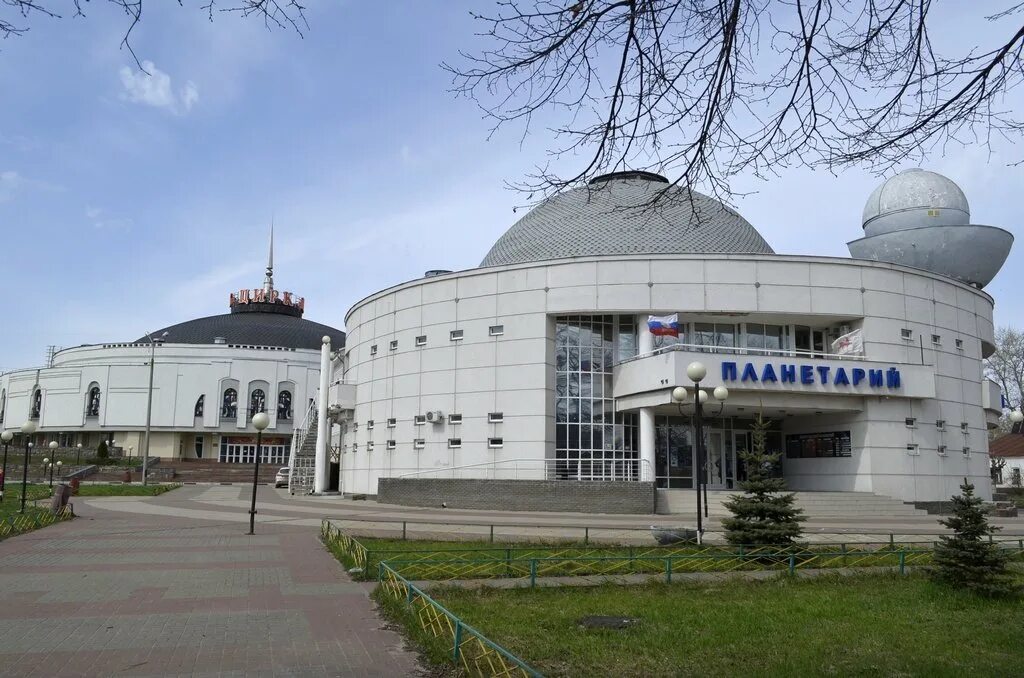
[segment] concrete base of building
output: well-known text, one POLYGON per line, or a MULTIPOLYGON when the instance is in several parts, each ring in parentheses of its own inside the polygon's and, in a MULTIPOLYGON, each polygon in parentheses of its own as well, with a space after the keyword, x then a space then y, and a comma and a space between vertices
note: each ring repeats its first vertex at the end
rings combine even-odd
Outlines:
POLYGON ((539 511, 618 514, 652 514, 655 508, 655 488, 652 482, 511 480, 467 479, 380 478, 377 498, 380 503, 424 507, 443 507, 458 509, 486 509, 500 511, 539 511))

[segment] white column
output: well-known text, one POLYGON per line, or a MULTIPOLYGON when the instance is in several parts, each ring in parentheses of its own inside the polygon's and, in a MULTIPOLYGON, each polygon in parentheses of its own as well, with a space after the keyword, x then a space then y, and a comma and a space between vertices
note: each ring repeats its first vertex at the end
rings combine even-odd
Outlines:
POLYGON ((315 453, 314 482, 314 494, 321 494, 326 490, 328 483, 330 429, 328 419, 328 411, 331 363, 330 359, 331 341, 329 336, 324 336, 322 340, 317 429, 317 439, 315 453))
MULTIPOLYGON (((655 469, 655 432, 654 413, 651 407, 640 408, 639 417, 639 450, 641 462, 641 478, 645 470, 653 475, 650 480, 654 480, 653 476, 655 469)), ((649 330, 646 314, 640 314, 636 317, 638 332, 638 355, 648 354, 654 350, 654 337, 649 330)))
POLYGON ((650 332, 646 314, 641 314, 637 316, 638 338, 638 355, 642 355, 654 351, 654 337, 650 332))
POLYGON ((639 413, 639 451, 641 462, 641 480, 654 481, 655 469, 655 419, 653 407, 641 407, 639 413))

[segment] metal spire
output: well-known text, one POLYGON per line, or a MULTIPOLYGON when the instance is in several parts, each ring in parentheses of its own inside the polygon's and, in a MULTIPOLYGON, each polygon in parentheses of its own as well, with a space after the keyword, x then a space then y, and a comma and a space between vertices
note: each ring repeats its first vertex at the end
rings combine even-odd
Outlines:
POLYGON ((264 285, 264 291, 269 295, 273 289, 273 254, 274 232, 273 216, 272 218, 270 237, 269 254, 264 285))

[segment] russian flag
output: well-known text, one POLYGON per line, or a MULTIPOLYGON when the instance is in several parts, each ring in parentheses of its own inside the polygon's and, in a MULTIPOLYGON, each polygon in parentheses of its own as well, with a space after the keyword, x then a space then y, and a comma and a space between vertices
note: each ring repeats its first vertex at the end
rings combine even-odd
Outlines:
POLYGON ((679 337, 679 329, 678 314, 673 314, 669 316, 648 316, 648 326, 651 334, 657 336, 668 336, 679 337))

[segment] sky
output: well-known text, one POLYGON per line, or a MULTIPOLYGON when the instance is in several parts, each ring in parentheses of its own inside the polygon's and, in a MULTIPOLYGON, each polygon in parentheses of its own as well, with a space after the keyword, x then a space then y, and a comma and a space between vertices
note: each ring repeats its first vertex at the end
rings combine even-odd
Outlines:
MULTIPOLYGON (((452 95, 450 78, 439 65, 478 44, 468 10, 477 0, 391 3, 311 2, 304 36, 226 14, 209 21, 197 3, 147 3, 143 20, 132 33, 132 45, 146 72, 121 45, 126 17, 101 3, 88 3, 86 18, 32 19, 29 33, 0 42, 0 282, 4 291, 4 329, 0 333, 0 370, 42 365, 48 347, 135 340, 149 331, 196 317, 227 312, 230 291, 262 284, 270 222, 275 223, 275 285, 306 297, 306 318, 342 328, 346 310, 366 295, 434 269, 472 269, 529 204, 527 196, 506 188, 543 162, 551 141, 540 128, 525 139, 512 130, 494 135, 473 102, 452 95)), ((767 180, 739 177, 734 205, 780 253, 849 256, 845 243, 861 236, 860 217, 866 197, 882 179, 857 168, 838 174, 790 168, 767 180)), ((1021 233, 1017 201, 1024 174, 1012 142, 1000 142, 993 148, 951 146, 921 165, 947 175, 963 188, 972 206, 972 221, 1021 233)), ((996 298, 996 323, 1024 326, 1024 301, 1014 292, 1024 287, 1024 244, 1019 244, 987 291, 996 298)), ((985 22, 954 9, 936 27, 983 45, 1004 36, 985 22)), ((1013 92, 1005 102, 1012 109, 1024 105, 1024 93, 1013 92)))

